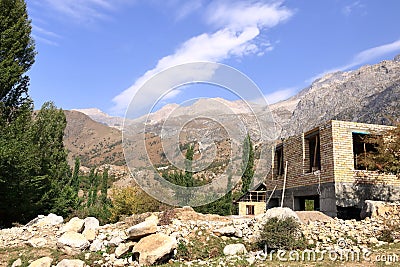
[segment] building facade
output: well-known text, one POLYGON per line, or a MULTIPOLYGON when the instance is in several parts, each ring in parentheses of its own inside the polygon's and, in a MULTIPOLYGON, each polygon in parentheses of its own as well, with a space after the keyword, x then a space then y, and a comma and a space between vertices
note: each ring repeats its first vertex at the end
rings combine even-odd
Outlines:
POLYGON ((397 176, 379 173, 375 171, 367 170, 361 163, 359 159, 374 148, 363 140, 368 135, 378 135, 394 127, 333 120, 300 135, 282 140, 274 147, 272 168, 265 181, 265 189, 260 191, 256 188, 239 199, 239 214, 246 215, 252 211, 251 204, 247 201, 249 193, 264 192, 265 197, 257 199, 257 211, 262 210, 261 206, 265 206, 264 210, 270 207, 280 206, 283 198, 283 206, 292 208, 294 210, 318 210, 332 217, 349 218, 357 218, 366 199, 393 201, 400 199, 400 181, 397 176), (287 166, 286 181, 285 180, 285 170, 287 166))

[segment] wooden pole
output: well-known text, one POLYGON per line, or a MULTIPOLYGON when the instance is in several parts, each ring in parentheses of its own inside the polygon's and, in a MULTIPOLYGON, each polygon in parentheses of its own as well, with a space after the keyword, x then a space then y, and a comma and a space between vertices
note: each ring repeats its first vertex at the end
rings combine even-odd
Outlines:
POLYGON ((285 172, 284 177, 284 181, 282 193, 281 208, 283 207, 283 204, 285 192, 286 183, 287 175, 288 161, 286 161, 285 172))
POLYGON ((277 188, 277 185, 275 185, 274 190, 273 188, 272 192, 269 197, 266 203, 266 207, 267 207, 272 197, 273 193, 274 193, 276 188, 277 188))

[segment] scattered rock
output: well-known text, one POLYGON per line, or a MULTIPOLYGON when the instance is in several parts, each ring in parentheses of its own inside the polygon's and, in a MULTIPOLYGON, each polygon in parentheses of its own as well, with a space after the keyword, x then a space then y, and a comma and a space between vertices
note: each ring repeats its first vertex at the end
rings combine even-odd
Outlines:
POLYGON ((127 253, 133 248, 136 243, 134 242, 130 242, 126 243, 123 243, 118 246, 115 251, 115 255, 118 259, 119 258, 123 256, 127 253))
POLYGON ((99 222, 96 218, 92 217, 88 217, 84 219, 84 229, 82 233, 86 238, 88 241, 92 241, 96 238, 97 232, 98 227, 99 229, 99 222))
POLYGON ((26 226, 30 226, 34 225, 41 226, 52 225, 50 226, 58 225, 63 223, 63 217, 50 213, 48 216, 40 215, 36 218, 29 222, 26 226))
POLYGON ((140 240, 134 247, 132 251, 139 259, 139 265, 152 265, 156 263, 164 262, 170 258, 177 247, 177 240, 174 238, 161 233, 157 234, 153 234, 145 237, 140 240))
POLYGON ((148 217, 145 221, 133 226, 128 229, 126 233, 129 239, 138 239, 145 236, 155 233, 156 233, 157 229, 158 218, 156 216, 152 215, 153 216, 148 217))
POLYGON ((93 252, 99 251, 105 248, 105 247, 102 240, 97 239, 96 238, 90 246, 89 250, 93 252))
POLYGON ((43 257, 41 258, 36 260, 31 263, 28 267, 50 267, 53 260, 52 258, 48 257, 43 257))
POLYGON ((230 244, 224 247, 223 253, 227 256, 232 255, 244 254, 248 252, 247 251, 244 245, 240 243, 236 244, 230 244))
POLYGON ((265 214, 261 215, 262 219, 267 220, 271 218, 286 219, 291 217, 299 222, 300 222, 300 219, 296 213, 291 209, 286 207, 280 208, 281 207, 276 207, 274 208, 268 209, 265 214))
POLYGON ((90 229, 95 229, 99 228, 99 220, 97 218, 93 217, 88 217, 84 219, 84 228, 85 230, 90 229))
POLYGON ((63 260, 59 262, 56 266, 57 267, 83 267, 85 266, 85 262, 81 260, 77 259, 70 260, 68 259, 63 259, 63 260))
POLYGON ((39 237, 34 237, 36 238, 32 238, 27 242, 28 244, 29 245, 36 248, 43 247, 45 247, 47 244, 47 240, 45 238, 39 237))
POLYGON ((22 265, 22 260, 19 258, 13 262, 11 266, 12 267, 18 267, 22 265))
POLYGON ((84 220, 81 219, 77 217, 74 217, 67 223, 62 227, 61 232, 72 232, 81 233, 83 229, 84 225, 84 220))
POLYGON ((218 228, 220 229, 215 229, 214 232, 215 233, 219 236, 234 236, 236 232, 236 228, 232 226, 225 226, 227 227, 218 228))
POLYGON ((66 232, 59 238, 57 244, 60 248, 64 248, 66 250, 65 252, 72 255, 80 251, 75 251, 78 250, 83 250, 89 247, 90 243, 89 242, 85 237, 85 236, 79 233, 73 232, 66 232), (68 247, 70 248, 72 249, 68 249, 68 247))

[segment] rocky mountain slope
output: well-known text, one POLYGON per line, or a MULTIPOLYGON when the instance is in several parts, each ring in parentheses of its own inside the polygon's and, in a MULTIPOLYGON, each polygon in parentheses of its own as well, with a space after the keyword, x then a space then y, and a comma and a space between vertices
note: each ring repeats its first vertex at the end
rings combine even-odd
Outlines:
MULTIPOLYGON (((297 134, 311 129, 331 119, 345 120, 370 123, 391 124, 392 120, 400 117, 400 55, 393 60, 386 60, 374 65, 367 65, 352 71, 330 73, 315 81, 309 86, 290 98, 266 107, 255 105, 251 106, 257 117, 267 117, 265 121, 272 124, 269 118, 270 113, 278 126, 267 135, 278 137, 285 137, 297 134)), ((227 127, 238 127, 235 117, 239 117, 245 121, 245 127, 239 127, 239 131, 244 132, 248 126, 255 140, 260 142, 254 115, 250 115, 248 107, 242 101, 229 101, 219 98, 213 99, 201 99, 188 106, 180 106, 176 104, 169 104, 151 114, 126 121, 133 133, 139 136, 143 131, 150 132, 148 146, 156 164, 163 164, 162 155, 162 145, 168 146, 168 142, 163 144, 158 140, 163 128, 164 134, 171 136, 177 134, 176 128, 186 121, 188 114, 192 116, 211 115, 216 117, 221 124, 227 127), (169 125, 162 124, 169 116, 169 125)), ((109 163, 123 164, 124 160, 120 144, 121 132, 105 125, 117 128, 123 124, 123 118, 112 117, 96 109, 79 110, 85 113, 93 120, 76 111, 67 112, 68 124, 65 143, 71 155, 84 156, 84 161, 90 164, 109 163)), ((218 125, 210 123, 204 129, 205 123, 193 123, 201 127, 196 130, 196 126, 183 128, 180 138, 182 143, 195 141, 200 132, 203 139, 214 138, 209 142, 205 140, 200 143, 221 142, 227 138, 226 133, 217 129, 218 125)), ((138 166, 145 155, 139 155, 136 159, 138 166)), ((133 142, 132 147, 138 146, 133 142)))
POLYGON ((81 112, 75 111, 65 111, 67 121, 67 125, 64 136, 64 142, 65 146, 68 151, 68 160, 71 166, 73 166, 74 157, 79 157, 83 166, 91 167, 92 166, 99 166, 103 164, 123 165, 125 164, 121 142, 121 132, 114 128, 109 127, 93 120, 81 112))
POLYGON ((289 121, 284 124, 283 135, 288 136, 300 133, 303 131, 308 130, 331 119, 356 121, 369 123, 388 124, 392 123, 390 118, 399 118, 400 114, 399 88, 400 84, 400 58, 397 57, 393 60, 386 60, 371 66, 367 65, 355 70, 347 72, 339 72, 328 74, 312 83, 310 87, 303 90, 298 97, 299 101, 289 121))

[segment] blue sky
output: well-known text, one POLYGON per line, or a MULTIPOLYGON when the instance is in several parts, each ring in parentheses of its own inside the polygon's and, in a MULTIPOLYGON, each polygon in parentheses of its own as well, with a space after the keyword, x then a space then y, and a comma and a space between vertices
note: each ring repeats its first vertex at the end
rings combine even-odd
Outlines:
MULTIPOLYGON (((194 61, 208 61, 219 62, 233 67, 244 73, 256 83, 270 104, 289 97, 310 84, 312 80, 327 72, 339 70, 349 70, 365 64, 373 64, 385 59, 391 59, 400 52, 400 15, 400 0, 371 1, 333 0, 328 1, 314 0, 260 1, 147 0, 27 0, 29 14, 32 20, 33 35, 38 53, 35 63, 29 73, 31 79, 30 94, 38 109, 45 101, 52 100, 59 107, 66 109, 95 107, 114 115, 123 115, 130 100, 141 85, 154 74, 174 65, 194 61)), ((204 96, 209 88, 203 90, 201 86, 193 86, 191 97, 198 95, 204 96)), ((165 102, 181 102, 183 98, 178 93, 165 102)))

